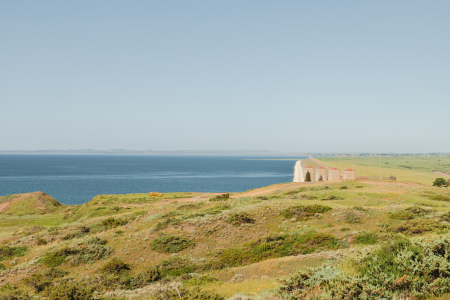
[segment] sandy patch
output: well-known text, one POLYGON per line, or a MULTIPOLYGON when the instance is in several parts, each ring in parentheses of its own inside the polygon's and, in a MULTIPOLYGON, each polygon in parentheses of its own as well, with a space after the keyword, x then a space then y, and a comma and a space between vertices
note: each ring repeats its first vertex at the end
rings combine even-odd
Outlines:
POLYGON ((442 173, 444 172, 432 172, 435 174, 441 176, 450 178, 450 174, 442 173))

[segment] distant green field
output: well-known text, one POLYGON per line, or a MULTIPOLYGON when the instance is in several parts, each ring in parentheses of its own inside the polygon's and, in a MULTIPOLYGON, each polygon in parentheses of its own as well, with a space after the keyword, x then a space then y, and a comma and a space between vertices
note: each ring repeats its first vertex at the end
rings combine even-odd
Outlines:
POLYGON ((379 157, 334 157, 320 158, 319 160, 331 166, 337 167, 341 169, 348 168, 356 169, 358 177, 379 177, 381 169, 381 176, 385 178, 387 176, 396 176, 398 180, 416 182, 429 185, 438 177, 443 177, 432 173, 435 172, 441 172, 450 174, 450 156, 436 157, 419 157, 381 157, 381 165, 379 157))

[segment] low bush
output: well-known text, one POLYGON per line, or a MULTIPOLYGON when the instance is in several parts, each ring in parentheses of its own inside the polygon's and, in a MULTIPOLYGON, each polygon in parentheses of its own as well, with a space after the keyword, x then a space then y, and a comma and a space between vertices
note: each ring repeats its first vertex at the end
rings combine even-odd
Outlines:
POLYGON ((209 199, 209 201, 225 201, 229 199, 229 193, 225 193, 223 194, 217 195, 214 197, 209 199))
POLYGON ((348 228, 344 227, 345 228, 342 228, 339 230, 344 232, 345 231, 349 231, 352 229, 348 228))
POLYGON ((28 252, 28 248, 25 246, 12 247, 4 245, 0 245, 0 261, 2 260, 9 259, 14 257, 18 257, 23 256, 28 252))
POLYGON ((323 200, 344 200, 345 198, 332 195, 326 198, 321 199, 323 200))
POLYGON ((80 247, 80 250, 75 254, 66 259, 72 266, 76 266, 82 263, 92 264, 98 260, 104 259, 110 256, 113 252, 113 248, 99 244, 92 243, 90 244, 84 246, 86 247, 80 247))
POLYGON ((36 243, 38 245, 45 245, 49 243, 44 239, 40 238, 42 239, 38 239, 36 243))
POLYGON ((54 251, 48 253, 44 255, 44 256, 40 261, 49 267, 55 267, 60 265, 65 262, 66 258, 71 255, 79 253, 79 249, 72 249, 68 247, 64 247, 64 248, 54 251))
POLYGON ((410 220, 414 218, 414 214, 408 211, 401 210, 399 211, 393 212, 389 212, 388 215, 388 217, 392 219, 403 220, 410 220))
POLYGON ((36 293, 42 292, 45 289, 52 283, 42 275, 40 274, 32 274, 31 276, 23 279, 23 283, 28 286, 32 287, 36 293))
POLYGON ((178 210, 192 210, 201 208, 204 204, 203 202, 198 202, 200 203, 190 203, 178 206, 177 209, 178 210))
POLYGON ((356 213, 352 211, 348 211, 344 213, 344 217, 346 222, 351 224, 362 223, 361 216, 356 213))
POLYGON ((200 286, 209 284, 213 283, 218 282, 218 279, 215 278, 208 275, 199 275, 201 276, 194 277, 184 281, 184 284, 188 286, 200 286))
POLYGON ((104 245, 107 243, 107 240, 103 238, 97 237, 92 237, 87 240, 86 244, 91 245, 91 244, 104 245))
POLYGON ((238 226, 242 224, 251 224, 255 223, 255 220, 247 213, 244 212, 240 213, 234 213, 229 216, 227 221, 233 225, 236 226, 238 226))
POLYGON ((52 279, 63 277, 69 273, 59 268, 50 267, 52 268, 47 269, 42 272, 43 277, 49 280, 54 280, 52 279))
POLYGON ((12 284, 4 284, 0 289, 0 300, 30 300, 33 298, 28 295, 28 291, 22 289, 12 284))
POLYGON ((357 244, 361 244, 368 245, 376 244, 378 242, 378 238, 374 235, 370 233, 360 233, 354 238, 353 242, 357 244))
POLYGON ((427 197, 432 200, 441 201, 450 201, 450 197, 445 196, 441 195, 428 195, 427 197))
POLYGON ((2 270, 6 269, 5 265, 1 263, 0 264, 0 270, 2 270))
POLYGON ((176 257, 171 257, 157 265, 157 268, 162 278, 163 277, 177 277, 181 275, 195 272, 208 269, 210 267, 203 265, 199 264, 186 257, 174 256, 176 257))
POLYGON ((349 274, 342 268, 343 264, 326 264, 317 268, 309 268, 299 271, 291 277, 280 280, 282 284, 278 289, 278 294, 284 299, 401 299, 429 299, 450 292, 450 287, 448 283, 450 279, 450 258, 448 254, 450 250, 450 234, 432 239, 411 241, 405 240, 395 240, 387 244, 377 251, 367 256, 348 262, 354 266, 349 274))
POLYGON ((102 273, 115 274, 121 274, 130 270, 132 270, 131 269, 130 265, 120 260, 120 259, 115 258, 105 264, 100 270, 102 273))
POLYGON ((128 222, 129 221, 119 218, 109 217, 92 226, 91 229, 95 230, 94 231, 94 232, 98 232, 111 229, 117 227, 126 225, 128 222))
POLYGON ((46 291, 47 299, 52 300, 81 300, 94 299, 94 293, 96 289, 96 285, 87 282, 77 281, 73 279, 62 279, 47 288, 46 291))
POLYGON ((313 216, 317 213, 324 213, 332 209, 332 208, 328 206, 318 205, 308 205, 304 206, 295 206, 285 209, 279 213, 284 217, 287 218, 292 218, 294 217, 298 219, 307 219, 313 216))
POLYGON ((339 190, 344 190, 349 188, 347 186, 343 186, 339 188, 341 189, 339 190))
POLYGON ((409 235, 421 234, 425 232, 429 232, 443 229, 446 227, 438 222, 439 221, 428 219, 430 220, 424 219, 414 219, 403 222, 399 224, 392 224, 388 226, 387 230, 388 232, 403 233, 409 235))
POLYGON ((161 277, 160 273, 157 269, 153 268, 150 267, 136 275, 135 277, 132 277, 129 284, 131 289, 141 288, 161 279, 161 277))
POLYGON ((259 262, 266 259, 301 254, 308 254, 320 249, 334 249, 346 247, 347 245, 330 234, 313 232, 309 232, 302 235, 297 234, 293 235, 281 235, 265 237, 252 242, 247 243, 238 248, 227 249, 220 254, 218 261, 213 263, 212 268, 217 269, 225 267, 231 267, 259 262))
POLYGON ((399 210, 395 212, 389 212, 388 217, 392 219, 403 220, 410 220, 415 218, 422 217, 430 213, 432 211, 420 207, 418 206, 414 206, 401 210, 399 210))
POLYGON ((191 241, 183 237, 167 235, 156 239, 154 240, 150 243, 150 247, 151 249, 159 252, 168 253, 177 253, 189 247, 192 247, 196 245, 191 241))

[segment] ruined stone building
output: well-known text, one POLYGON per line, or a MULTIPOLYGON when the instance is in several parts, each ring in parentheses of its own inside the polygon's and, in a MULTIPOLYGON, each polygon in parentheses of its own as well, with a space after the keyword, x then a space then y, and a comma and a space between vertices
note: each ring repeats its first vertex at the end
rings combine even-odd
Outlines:
POLYGON ((330 168, 328 172, 328 180, 338 180, 342 179, 340 177, 340 170, 337 168, 330 168))
POLYGON ((356 178, 356 171, 352 169, 345 169, 343 173, 343 180, 355 180, 356 178))
POLYGON ((327 170, 323 167, 321 166, 316 168, 316 171, 315 175, 316 181, 320 181, 320 177, 322 177, 322 181, 326 181, 328 177, 327 174, 327 170))

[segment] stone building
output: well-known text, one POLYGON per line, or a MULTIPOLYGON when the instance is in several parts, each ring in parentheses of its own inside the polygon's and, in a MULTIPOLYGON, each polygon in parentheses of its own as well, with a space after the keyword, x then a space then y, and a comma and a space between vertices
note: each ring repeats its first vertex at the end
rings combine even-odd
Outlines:
POLYGON ((321 166, 316 168, 315 179, 317 181, 319 181, 320 177, 322 177, 322 180, 325 181, 327 180, 327 170, 323 167, 321 166))
POLYGON ((356 171, 352 169, 345 169, 343 173, 343 179, 346 180, 355 180, 356 178, 356 171))
POLYGON ((330 168, 328 174, 328 180, 338 180, 342 179, 340 177, 340 170, 337 168, 330 168))

